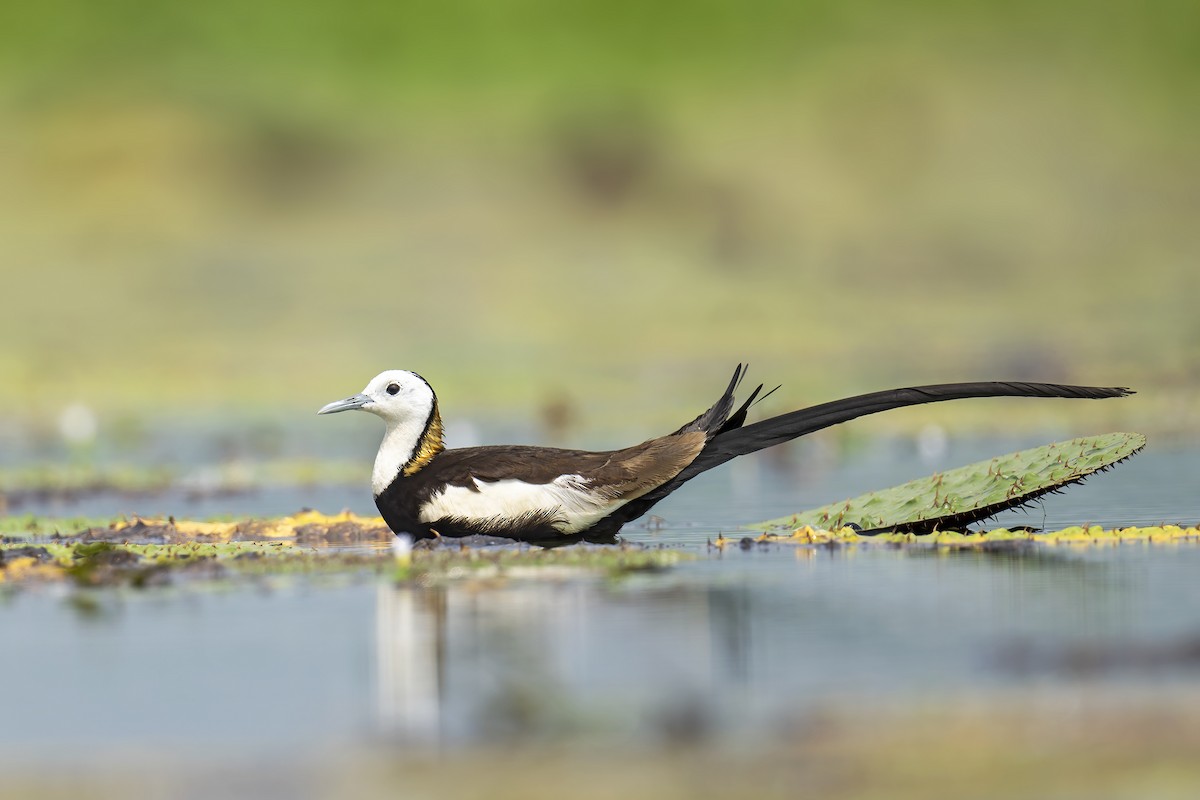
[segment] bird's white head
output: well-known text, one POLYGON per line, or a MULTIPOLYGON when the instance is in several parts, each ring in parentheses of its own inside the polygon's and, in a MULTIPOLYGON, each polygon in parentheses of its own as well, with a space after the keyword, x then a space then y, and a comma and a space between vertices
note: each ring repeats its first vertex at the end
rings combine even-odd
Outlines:
POLYGON ((416 373, 400 370, 390 370, 381 373, 371 380, 361 393, 323 406, 317 413, 327 414, 350 410, 364 410, 381 417, 386 422, 386 432, 376 459, 372 479, 374 494, 378 497, 402 472, 408 476, 419 470, 443 449, 442 425, 435 395, 429 384, 416 373))
POLYGON ((379 374, 370 381, 361 393, 325 405, 316 413, 328 414, 351 410, 363 410, 383 418, 388 424, 403 423, 414 419, 424 425, 436 403, 434 392, 428 383, 416 373, 402 370, 389 370, 379 374))

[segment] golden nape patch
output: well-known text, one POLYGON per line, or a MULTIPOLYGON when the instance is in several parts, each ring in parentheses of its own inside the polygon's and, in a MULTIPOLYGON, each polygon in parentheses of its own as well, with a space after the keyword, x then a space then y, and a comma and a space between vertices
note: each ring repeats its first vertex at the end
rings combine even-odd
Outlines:
POLYGON ((436 402, 427 428, 423 434, 412 457, 403 469, 403 475, 411 476, 420 470, 439 453, 445 449, 444 442, 444 431, 439 409, 436 402))

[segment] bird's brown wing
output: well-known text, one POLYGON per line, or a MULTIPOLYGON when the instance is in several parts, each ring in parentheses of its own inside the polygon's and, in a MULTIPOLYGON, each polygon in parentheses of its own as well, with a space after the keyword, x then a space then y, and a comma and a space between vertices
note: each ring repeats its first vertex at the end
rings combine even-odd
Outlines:
MULTIPOLYGON (((586 451, 527 446, 485 446, 442 451, 430 466, 440 482, 469 488, 476 487, 475 481, 492 482, 516 480, 531 484, 548 484, 565 475, 579 475, 591 489, 610 499, 630 500, 639 497, 673 478, 697 457, 705 446, 706 436, 699 430, 651 439, 635 446, 613 451, 586 451)), ((422 477, 423 470, 414 477, 422 477)))

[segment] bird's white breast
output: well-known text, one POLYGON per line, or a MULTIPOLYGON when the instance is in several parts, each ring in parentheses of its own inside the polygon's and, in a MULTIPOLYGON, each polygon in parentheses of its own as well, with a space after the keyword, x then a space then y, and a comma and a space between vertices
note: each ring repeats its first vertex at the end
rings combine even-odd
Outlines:
POLYGON ((534 484, 512 479, 489 482, 474 479, 475 489, 449 485, 433 495, 420 511, 420 521, 430 523, 447 516, 480 521, 514 519, 533 513, 550 513, 557 521, 553 525, 565 534, 578 532, 591 526, 628 501, 607 497, 604 493, 590 488, 587 480, 578 475, 564 475, 547 484, 534 484))

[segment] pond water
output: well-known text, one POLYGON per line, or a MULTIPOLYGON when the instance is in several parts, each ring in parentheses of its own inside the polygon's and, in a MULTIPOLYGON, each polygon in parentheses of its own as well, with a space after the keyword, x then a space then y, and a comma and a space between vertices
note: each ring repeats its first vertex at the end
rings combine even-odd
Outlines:
MULTIPOLYGON (((954 553, 873 547, 799 550, 786 545, 710 551, 704 543, 716 533, 933 472, 903 447, 883 447, 812 473, 766 458, 744 459, 695 481, 655 509, 659 519, 625 529, 628 540, 679 546, 697 558, 662 574, 488 586, 464 584, 437 589, 399 588, 373 576, 259 582, 235 587, 93 592, 85 604, 64 588, 43 588, 1 596, 0 743, 6 753, 49 758, 61 747, 234 749, 242 755, 392 739, 420 745, 551 739, 590 742, 671 740, 705 736, 743 741, 800 725, 827 708, 958 702, 1019 696, 1025 702, 1082 701, 1200 689, 1200 547, 1194 544, 1083 549, 1041 547, 1011 551, 954 553)), ((1064 527, 1090 521, 1108 526, 1200 521, 1200 450, 1154 448, 1026 512, 1005 512, 996 523, 1064 527)), ((302 505, 371 511, 365 488, 337 487, 315 493, 286 490, 208 501, 186 513, 281 514, 302 505)), ((1026 446, 1028 442, 956 443, 943 468, 1026 446)), ((165 496, 148 501, 144 513, 177 511, 165 496)))

